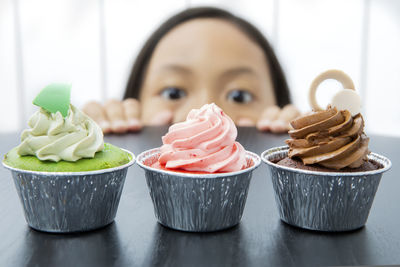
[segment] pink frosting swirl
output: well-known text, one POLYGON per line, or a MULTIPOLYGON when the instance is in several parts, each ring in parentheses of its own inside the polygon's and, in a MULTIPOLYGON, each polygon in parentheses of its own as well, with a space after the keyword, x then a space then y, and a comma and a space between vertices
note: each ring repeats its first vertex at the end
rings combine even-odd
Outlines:
POLYGON ((235 141, 237 134, 237 130, 231 118, 224 113, 218 106, 213 103, 205 105, 199 109, 194 109, 189 112, 186 121, 172 125, 166 135, 162 137, 163 144, 161 148, 161 154, 159 158, 159 163, 169 169, 180 169, 188 171, 196 171, 212 173, 219 172, 228 172, 237 171, 245 168, 246 164, 245 151, 241 144, 235 141))

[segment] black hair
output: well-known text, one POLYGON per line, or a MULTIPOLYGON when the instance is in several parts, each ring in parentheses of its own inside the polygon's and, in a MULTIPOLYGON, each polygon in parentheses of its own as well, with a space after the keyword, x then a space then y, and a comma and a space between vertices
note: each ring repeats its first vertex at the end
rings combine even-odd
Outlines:
POLYGON ((278 106, 282 107, 290 103, 290 94, 284 73, 274 52, 268 41, 260 31, 254 26, 242 18, 238 17, 227 11, 218 8, 210 7, 197 7, 187 9, 173 16, 160 25, 158 29, 149 37, 140 51, 135 61, 132 69, 130 75, 124 96, 124 99, 129 98, 134 98, 138 99, 148 64, 155 48, 161 39, 171 30, 178 25, 187 21, 198 18, 216 18, 226 20, 236 26, 252 40, 261 47, 265 54, 270 71, 276 101, 278 106))

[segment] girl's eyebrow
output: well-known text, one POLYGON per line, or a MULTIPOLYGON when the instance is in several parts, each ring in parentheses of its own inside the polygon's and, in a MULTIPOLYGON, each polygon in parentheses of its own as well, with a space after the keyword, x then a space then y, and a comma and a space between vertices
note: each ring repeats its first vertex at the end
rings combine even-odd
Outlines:
POLYGON ((227 70, 222 73, 221 77, 226 78, 234 77, 243 74, 248 74, 256 76, 258 76, 256 71, 252 68, 247 66, 236 66, 238 67, 234 67, 227 70))
POLYGON ((175 64, 168 64, 159 68, 158 72, 167 71, 175 71, 188 74, 192 74, 194 72, 188 67, 183 65, 175 64))
MULTIPOLYGON (((223 71, 220 77, 224 79, 225 78, 230 78, 238 76, 242 74, 248 74, 252 75, 256 77, 258 76, 257 72, 251 67, 247 66, 236 66, 223 71)), ((183 74, 193 74, 193 72, 191 68, 187 66, 173 63, 171 63, 160 67, 157 71, 158 72, 173 71, 179 72, 183 74)))

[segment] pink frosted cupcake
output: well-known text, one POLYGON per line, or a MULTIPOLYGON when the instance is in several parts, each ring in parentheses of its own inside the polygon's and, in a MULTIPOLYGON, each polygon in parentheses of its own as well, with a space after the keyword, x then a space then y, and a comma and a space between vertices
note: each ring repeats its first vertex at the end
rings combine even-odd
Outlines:
POLYGON ((260 164, 260 159, 256 154, 246 151, 236 140, 237 130, 232 120, 216 104, 206 104, 202 108, 189 111, 186 121, 172 125, 166 135, 162 137, 163 145, 159 148, 151 149, 140 154, 137 159, 138 164, 145 170, 147 182, 153 202, 156 217, 161 224, 175 229, 187 231, 215 231, 231 227, 240 222, 246 200, 252 171, 260 164))

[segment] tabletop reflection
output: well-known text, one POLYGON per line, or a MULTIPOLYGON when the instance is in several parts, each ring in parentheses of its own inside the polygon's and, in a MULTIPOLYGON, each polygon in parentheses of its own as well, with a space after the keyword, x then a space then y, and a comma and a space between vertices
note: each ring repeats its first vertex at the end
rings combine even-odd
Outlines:
POLYGON ((53 234, 40 232, 27 227, 24 243, 21 250, 17 252, 21 261, 22 266, 103 266, 117 266, 117 263, 123 261, 123 254, 120 242, 120 238, 116 224, 112 224, 101 229, 85 233, 69 234, 53 234))

